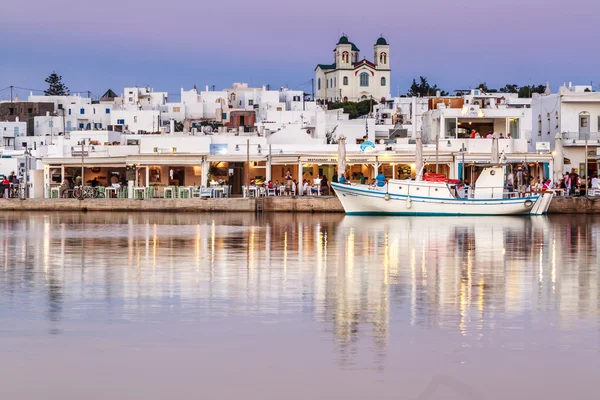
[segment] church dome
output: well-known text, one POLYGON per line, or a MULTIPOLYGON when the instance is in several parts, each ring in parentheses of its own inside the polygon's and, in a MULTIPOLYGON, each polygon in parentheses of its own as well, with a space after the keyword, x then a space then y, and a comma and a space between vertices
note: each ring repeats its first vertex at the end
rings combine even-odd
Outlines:
POLYGON ((344 36, 341 36, 337 44, 340 45, 346 44, 350 44, 350 43, 347 36, 346 35, 342 35, 344 36))
POLYGON ((377 40, 375 45, 388 45, 387 41, 386 40, 382 35, 381 37, 377 39, 379 40, 377 40))

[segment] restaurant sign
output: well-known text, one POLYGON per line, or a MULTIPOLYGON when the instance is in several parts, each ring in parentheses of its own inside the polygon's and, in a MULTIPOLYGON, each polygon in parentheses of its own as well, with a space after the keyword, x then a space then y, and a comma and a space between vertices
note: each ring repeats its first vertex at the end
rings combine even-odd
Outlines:
POLYGON ((544 151, 550 151, 550 142, 537 142, 536 145, 536 150, 537 152, 544 151))
POLYGON ((88 157, 89 155, 88 151, 72 151, 71 154, 72 157, 88 157))
POLYGON ((164 154, 171 153, 175 153, 177 152, 177 148, 174 147, 170 148, 156 147, 152 150, 154 150, 154 153, 164 154))

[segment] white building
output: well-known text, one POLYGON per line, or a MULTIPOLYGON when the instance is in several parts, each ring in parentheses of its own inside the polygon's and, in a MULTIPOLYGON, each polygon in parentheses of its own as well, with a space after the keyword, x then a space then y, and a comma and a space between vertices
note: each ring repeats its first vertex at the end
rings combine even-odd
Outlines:
POLYGON ((374 46, 374 62, 364 59, 360 60, 360 51, 355 44, 349 41, 347 36, 342 36, 334 49, 332 64, 320 64, 315 68, 316 78, 315 84, 316 88, 316 99, 330 101, 359 101, 372 98, 378 101, 383 98, 390 99, 390 47, 384 38, 380 37, 374 46))
POLYGON ((600 147, 600 93, 592 92, 591 86, 574 86, 570 84, 567 86, 562 86, 557 93, 543 95, 533 94, 531 107, 532 113, 532 138, 529 151, 535 151, 538 143, 542 143, 554 150, 556 133, 562 132, 565 160, 565 172, 575 168, 580 175, 585 175, 586 152, 585 152, 586 136, 588 140, 587 167, 589 175, 598 171, 596 158, 597 152, 600 147))
POLYGON ((13 150, 19 147, 20 138, 23 138, 27 136, 27 127, 26 122, 22 122, 18 121, 14 122, 2 121, 4 122, 0 122, 0 133, 2 138, 2 142, 0 144, 0 148, 7 150, 13 150))

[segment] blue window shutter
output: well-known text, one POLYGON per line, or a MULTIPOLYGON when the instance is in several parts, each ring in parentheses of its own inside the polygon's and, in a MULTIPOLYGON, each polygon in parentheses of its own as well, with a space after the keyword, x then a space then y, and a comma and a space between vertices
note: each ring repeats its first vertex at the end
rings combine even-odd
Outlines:
POLYGON ((110 110, 108 107, 106 110, 106 114, 110 114, 110 110))
POLYGON ((71 116, 72 111, 70 108, 68 111, 69 116, 70 114, 71 116))
POLYGON ((83 129, 84 128, 84 124, 82 123, 80 123, 79 126, 80 129, 83 129))
POLYGON ((85 109, 83 108, 80 109, 80 114, 83 114, 81 115, 85 114, 85 109))

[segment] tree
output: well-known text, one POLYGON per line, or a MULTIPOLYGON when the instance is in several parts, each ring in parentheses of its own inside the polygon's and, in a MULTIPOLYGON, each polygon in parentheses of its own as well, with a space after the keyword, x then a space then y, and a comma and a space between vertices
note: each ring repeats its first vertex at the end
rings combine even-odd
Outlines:
POLYGON ((489 93, 496 93, 499 91, 496 89, 492 89, 488 88, 486 82, 484 82, 480 84, 479 85, 477 88, 484 92, 489 93))
POLYGON ((527 85, 520 87, 518 92, 519 94, 519 98, 531 98, 533 93, 543 94, 546 90, 546 86, 544 85, 527 85))
POLYGON ((67 86, 62 83, 62 76, 58 76, 53 70, 53 73, 48 76, 44 81, 49 84, 48 89, 44 91, 46 96, 64 96, 69 95, 69 90, 67 86))
POLYGON ((508 84, 498 90, 502 93, 519 93, 519 86, 515 84, 508 84))
POLYGON ((441 96, 447 96, 449 92, 442 90, 435 85, 431 86, 428 82, 426 77, 420 76, 420 83, 417 83, 414 78, 409 91, 407 94, 409 96, 416 96, 420 97, 429 96, 435 96, 437 91, 439 90, 441 96))

